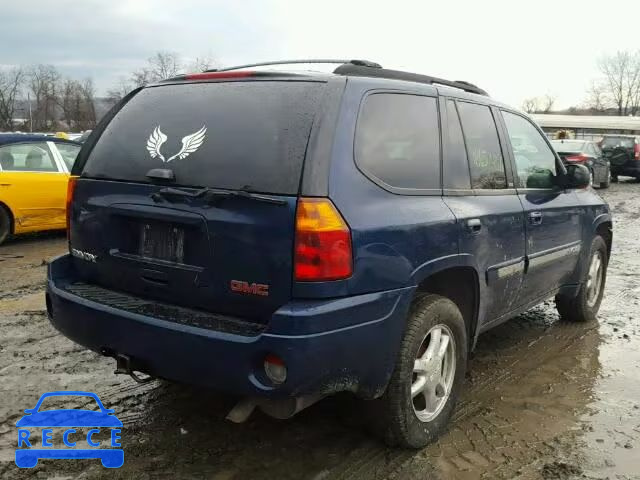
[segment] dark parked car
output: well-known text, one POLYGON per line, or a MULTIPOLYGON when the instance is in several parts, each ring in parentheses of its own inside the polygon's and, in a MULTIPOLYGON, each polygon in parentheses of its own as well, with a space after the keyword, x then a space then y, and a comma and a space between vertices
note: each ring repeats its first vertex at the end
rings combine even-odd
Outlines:
POLYGON ((612 236, 610 209, 588 186, 590 174, 583 165, 564 166, 539 128, 525 115, 495 101, 470 83, 384 69, 370 62, 349 61, 330 74, 275 72, 231 69, 180 76, 134 91, 107 115, 81 151, 69 189, 69 254, 56 258, 49 266, 46 304, 53 326, 77 343, 117 359, 119 373, 140 373, 209 387, 245 397, 228 415, 237 422, 246 418, 256 404, 273 416, 286 417, 326 395, 347 390, 370 402, 374 429, 390 444, 417 448, 435 439, 448 423, 463 385, 468 355, 481 333, 554 296, 561 316, 570 321, 594 321, 602 298, 612 236), (512 143, 524 140, 528 148, 515 154, 512 143))
POLYGON ((601 188, 608 188, 610 184, 611 176, 609 161, 604 156, 597 143, 591 141, 581 140, 552 140, 551 144, 558 153, 561 159, 566 165, 573 164, 582 164, 588 168, 591 176, 591 182, 593 186, 598 186, 601 188))
POLYGON ((640 136, 626 135, 605 135, 601 141, 600 146, 606 159, 610 162, 611 166, 612 180, 617 181, 619 175, 635 177, 640 182, 640 136))

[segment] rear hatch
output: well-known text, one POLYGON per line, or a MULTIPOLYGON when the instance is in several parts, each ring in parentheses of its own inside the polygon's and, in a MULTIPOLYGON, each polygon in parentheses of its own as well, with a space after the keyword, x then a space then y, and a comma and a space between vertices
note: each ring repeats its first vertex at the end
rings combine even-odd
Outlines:
POLYGON ((628 162, 634 160, 635 150, 635 140, 633 137, 621 136, 608 136, 603 138, 600 146, 603 152, 604 157, 608 160, 612 166, 623 166, 628 162))
POLYGON ((141 90, 115 115, 90 153, 76 185, 71 213, 70 244, 76 267, 85 282, 163 302, 263 322, 291 297, 296 203, 308 139, 323 95, 324 83, 315 81, 247 81, 185 83, 154 86, 141 90), (175 180, 161 180, 162 175, 173 175, 175 180))

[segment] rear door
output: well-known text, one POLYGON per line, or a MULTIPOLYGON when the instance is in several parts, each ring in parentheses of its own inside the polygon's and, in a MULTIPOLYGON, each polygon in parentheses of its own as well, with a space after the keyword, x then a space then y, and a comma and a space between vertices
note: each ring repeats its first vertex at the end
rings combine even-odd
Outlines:
POLYGON ((586 142, 586 146, 587 152, 593 159, 593 164, 594 184, 597 185, 608 181, 608 162, 603 156, 602 152, 599 147, 595 144, 591 142, 586 142))
POLYGON ((185 306, 262 321, 291 297, 295 208, 308 138, 324 92, 324 83, 307 81, 232 81, 165 85, 143 89, 126 104, 106 128, 90 154, 77 184, 72 217, 71 248, 98 256, 95 262, 77 259, 76 263, 88 281, 110 288, 185 306), (173 175, 174 180, 164 181, 154 176, 154 168, 173 175))
POLYGON ((10 144, 0 147, 1 185, 0 194, 13 211, 16 221, 16 231, 56 228, 63 228, 65 224, 65 211, 67 180, 68 176, 50 148, 49 142, 42 141, 10 144))
POLYGON ((581 230, 579 202, 575 191, 562 189, 556 186, 560 165, 559 160, 538 128, 525 116, 502 110, 502 116, 506 131, 510 139, 517 138, 517 142, 511 141, 510 153, 512 157, 517 191, 525 211, 526 221, 526 248, 527 266, 520 303, 525 304, 545 297, 561 285, 574 272, 581 247, 581 230))
POLYGON ((522 282, 525 262, 525 239, 523 209, 515 191, 494 119, 494 113, 489 106, 461 101, 447 100, 443 110, 446 128, 443 174, 444 200, 456 217, 459 225, 459 247, 461 253, 471 255, 475 260, 480 274, 482 318, 485 324, 497 320, 516 307, 522 282))

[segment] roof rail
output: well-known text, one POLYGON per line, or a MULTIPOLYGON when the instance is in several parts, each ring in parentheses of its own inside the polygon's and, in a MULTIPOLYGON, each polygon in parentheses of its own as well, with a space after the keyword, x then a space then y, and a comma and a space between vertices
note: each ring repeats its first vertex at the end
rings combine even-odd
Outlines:
POLYGON ((264 62, 251 64, 248 64, 218 69, 209 69, 204 72, 218 72, 234 70, 254 67, 263 66, 297 64, 309 64, 313 63, 318 64, 348 64, 350 65, 381 69, 382 67, 377 63, 365 60, 361 60, 355 59, 351 60, 335 59, 300 59, 296 60, 288 60, 264 62))
POLYGON ((383 78, 410 81, 418 83, 432 84, 446 86, 460 89, 472 93, 488 96, 486 91, 468 82, 460 80, 458 81, 452 81, 430 76, 396 70, 384 69, 379 66, 375 68, 365 65, 356 64, 351 62, 346 62, 336 68, 333 73, 343 75, 383 78))

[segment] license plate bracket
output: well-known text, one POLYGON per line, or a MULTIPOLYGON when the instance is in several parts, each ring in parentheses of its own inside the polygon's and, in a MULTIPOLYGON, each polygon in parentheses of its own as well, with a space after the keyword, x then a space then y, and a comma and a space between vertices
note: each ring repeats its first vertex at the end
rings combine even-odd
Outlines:
POLYGON ((140 228, 139 255, 146 258, 157 259, 177 263, 184 263, 184 229, 170 223, 158 222, 146 222, 141 224, 140 228))

